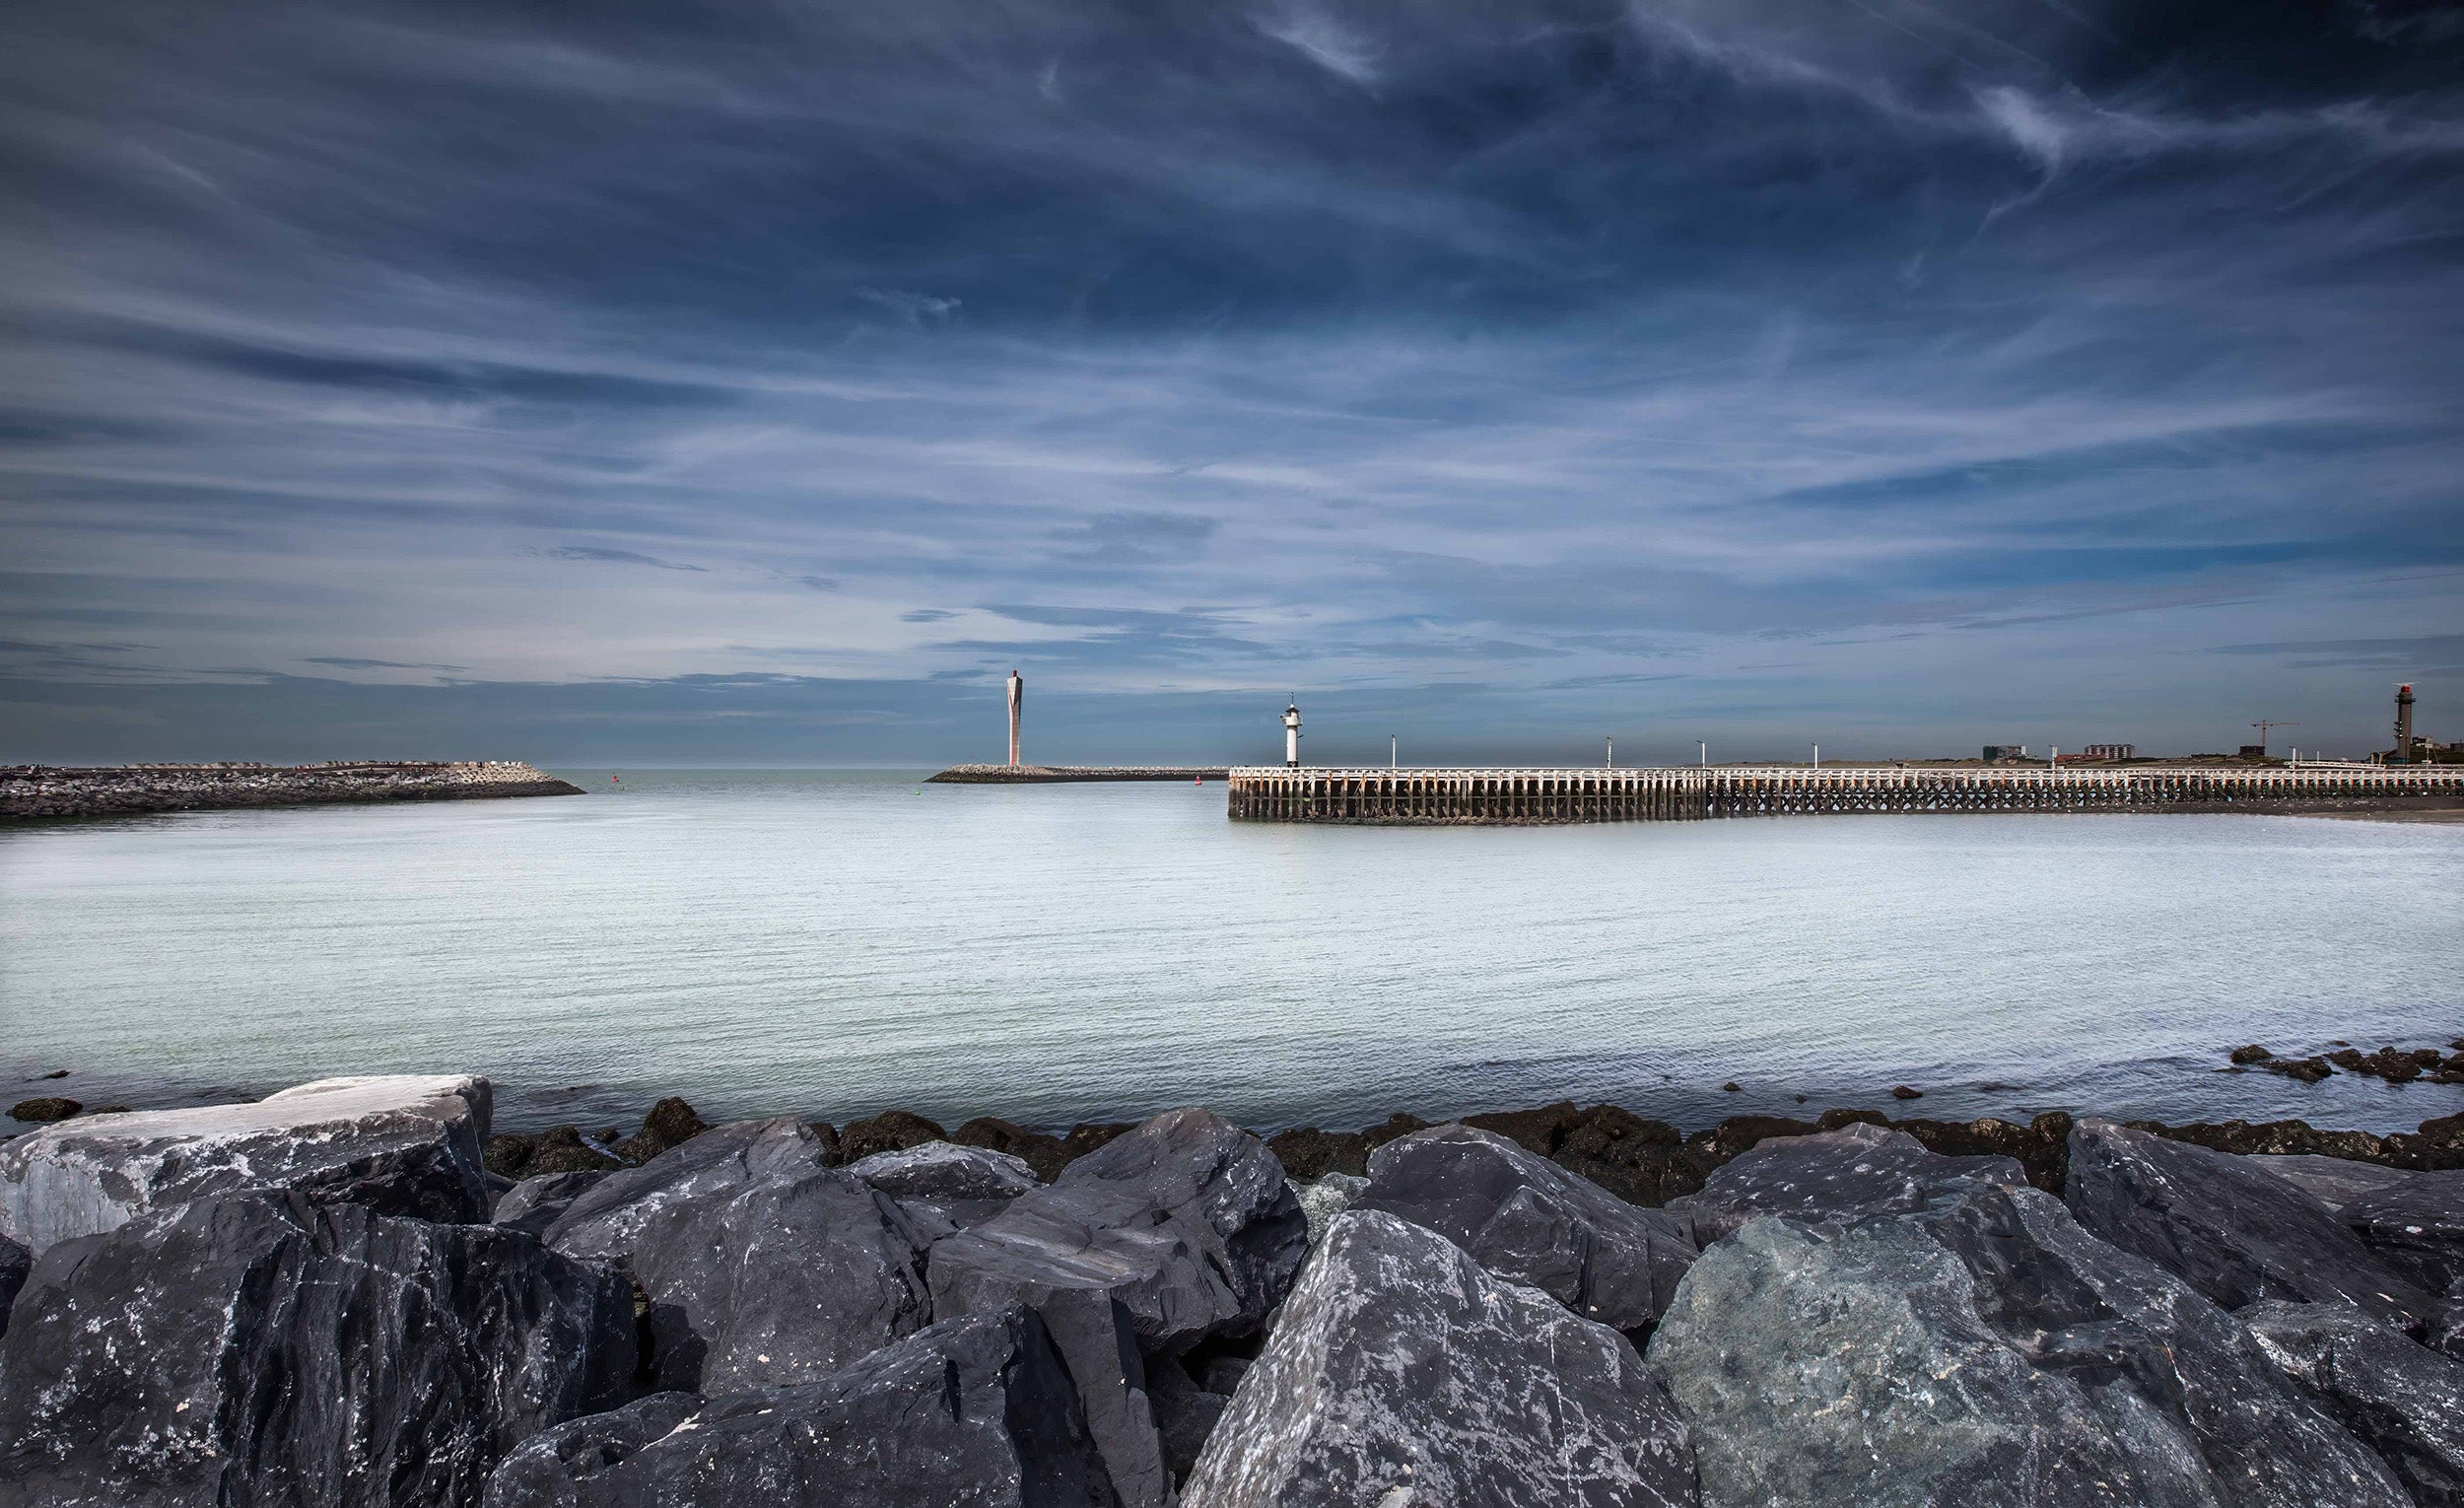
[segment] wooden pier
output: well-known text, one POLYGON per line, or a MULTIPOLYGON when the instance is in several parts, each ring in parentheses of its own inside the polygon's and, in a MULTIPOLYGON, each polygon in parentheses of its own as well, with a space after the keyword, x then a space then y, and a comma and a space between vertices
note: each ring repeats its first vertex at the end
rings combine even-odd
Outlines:
POLYGON ((2322 809, 2454 801, 2464 797, 2464 766, 2353 767, 2145 767, 2044 769, 1981 767, 1678 767, 1619 769, 1445 769, 1235 767, 1228 772, 1228 814, 1233 820, 1423 825, 1501 825, 1677 820, 1811 813, 2040 812, 2322 809))

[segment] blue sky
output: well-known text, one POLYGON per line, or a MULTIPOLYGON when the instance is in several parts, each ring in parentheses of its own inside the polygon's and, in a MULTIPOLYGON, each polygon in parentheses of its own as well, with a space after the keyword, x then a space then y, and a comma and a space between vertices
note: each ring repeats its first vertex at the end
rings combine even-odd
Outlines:
POLYGON ((1698 0, 1631 4, 965 3, 576 6, 35 4, 0 68, 0 759, 470 755, 559 763, 925 763, 998 755, 1003 674, 1028 677, 1031 755, 1057 760, 1270 758, 1283 698, 1301 697, 1315 757, 1531 760, 1662 757, 1970 753, 1983 741, 2230 749, 2261 716, 2299 723, 2275 741, 2350 753, 2383 745, 2393 682, 2416 681, 2428 731, 2464 732, 2464 6, 1698 0))

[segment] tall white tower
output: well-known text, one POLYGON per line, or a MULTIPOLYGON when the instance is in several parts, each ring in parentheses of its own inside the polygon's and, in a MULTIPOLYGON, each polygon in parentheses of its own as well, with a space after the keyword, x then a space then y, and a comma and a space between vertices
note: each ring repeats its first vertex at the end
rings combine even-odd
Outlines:
POLYGON ((1298 749, 1302 720, 1295 702, 1287 708, 1282 719, 1286 734, 1286 768, 1297 768, 1299 764, 1298 749))
POLYGON ((1006 683, 1006 695, 1008 714, 1008 765, 1014 769, 1020 765, 1020 741, 1023 693, 1023 681, 1014 668, 1006 683))

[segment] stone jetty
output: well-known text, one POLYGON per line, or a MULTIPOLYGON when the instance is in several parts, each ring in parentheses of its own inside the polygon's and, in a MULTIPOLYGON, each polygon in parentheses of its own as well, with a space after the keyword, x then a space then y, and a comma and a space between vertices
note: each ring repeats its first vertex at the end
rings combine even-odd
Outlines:
POLYGON ((2171 1128, 2046 1114, 2026 1127, 1833 1112, 1814 1122, 1741 1116, 1691 1135, 1618 1108, 1560 1106, 1353 1131, 1253 1134, 1198 1107, 1056 1135, 983 1118, 953 1131, 896 1110, 840 1127, 788 1118, 708 1127, 681 1100, 662 1101, 637 1136, 491 1135, 485 1078, 322 1080, 240 1107, 70 1117, 0 1144, 0 1500, 14 1508, 258 1503, 349 1508, 1655 1508, 2213 1505, 2363 1508, 2464 1503, 2464 1115, 2390 1137, 2276 1125, 2171 1128))
POLYGON ((1092 767, 988 764, 962 764, 945 769, 928 778, 929 783, 979 785, 1125 782, 1186 782, 1202 779, 1225 780, 1228 767, 1165 767, 1159 766, 1092 767))
POLYGON ((0 766, 0 820, 72 817, 308 804, 443 800, 583 794, 579 788, 521 762, 336 762, 300 767, 240 763, 136 765, 115 767, 0 766))

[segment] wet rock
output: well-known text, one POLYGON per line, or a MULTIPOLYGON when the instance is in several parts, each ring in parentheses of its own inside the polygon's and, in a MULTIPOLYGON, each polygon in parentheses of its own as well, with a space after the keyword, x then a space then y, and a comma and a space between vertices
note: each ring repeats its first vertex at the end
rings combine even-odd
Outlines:
POLYGON ((2249 1044, 2232 1050, 2229 1057, 2231 1062, 2244 1065, 2267 1062, 2275 1057, 2271 1050, 2261 1045, 2249 1044))
POLYGON ((1294 1186, 1307 1225, 1307 1241, 1313 1249, 1320 1243, 1335 1215, 1355 1202, 1369 1187, 1368 1178, 1330 1172, 1312 1183, 1294 1186))
POLYGON ((21 1101, 12 1107, 9 1114, 16 1121, 34 1124, 49 1124, 67 1120, 77 1115, 83 1107, 79 1101, 62 1097, 36 1097, 21 1101))
POLYGON ((2416 1326, 2429 1320, 2436 1307, 2431 1296, 2356 1238, 2326 1206, 2290 1183, 2238 1157, 2090 1119, 2074 1128, 2065 1202, 2088 1231, 2175 1274, 2215 1302, 2230 1309, 2267 1299, 2308 1302, 2340 1298, 2398 1325, 2416 1326))
POLYGON ((2384 1138, 2384 1160, 2395 1166, 2426 1171, 2464 1169, 2464 1113, 2424 1121, 2415 1133, 2395 1133, 2384 1138))
POLYGON ((2269 1061, 2263 1065, 2267 1070, 2305 1083, 2315 1083, 2333 1075, 2333 1069, 2325 1058, 2311 1057, 2302 1059, 2269 1061))
POLYGON ((1041 1315, 1080 1386, 1081 1405, 1122 1500, 1131 1508, 1169 1502, 1169 1480, 1147 1401, 1144 1356, 1163 1364, 1209 1337, 1253 1334, 1284 1297, 1305 1250, 1306 1221, 1278 1164, 1256 1137, 1201 1109, 1161 1114, 1070 1164, 1054 1184, 1027 1191, 992 1219, 941 1241, 933 1250, 929 1274, 935 1314, 986 1313, 1024 1303, 1041 1315))
POLYGON ((879 1152, 905 1150, 927 1142, 947 1140, 946 1134, 939 1125, 923 1117, 900 1110, 889 1110, 872 1117, 849 1122, 840 1131, 840 1157, 843 1162, 852 1163, 879 1152))
POLYGON ((2177 1127, 2143 1121, 2124 1123, 2129 1130, 2238 1155, 2273 1154, 2304 1154, 2340 1157, 2350 1160, 2397 1164, 2387 1140, 2368 1132, 2315 1129, 2300 1119, 2249 1124, 2236 1120, 2220 1123, 2193 1123, 2177 1127))
POLYGON ((1264 1356, 1248 1370, 1190 1475, 1183 1499, 1188 1508, 1319 1508, 1323 1505, 1445 1504, 1449 1508, 1611 1508, 1697 1503, 1692 1446, 1685 1425, 1622 1335, 1575 1316, 1531 1288, 1495 1279, 1444 1238, 1381 1211, 1354 1209, 1339 1215, 1284 1308, 1264 1356))
MULTIPOLYGON (((1930 1151, 1952 1157, 1999 1156, 2013 1158, 2024 1167, 2030 1185, 2059 1197, 2067 1169, 2067 1138, 2074 1122, 2068 1113, 2057 1111, 2040 1114, 2024 1127, 1990 1117, 1960 1124, 1914 1118, 1893 1121, 1878 1117, 1871 1123, 1911 1134, 1930 1151)), ((1850 1122, 1827 1114, 1820 1123, 1827 1130, 1850 1122)))
POLYGON ((2297 1305, 2272 1301, 2250 1306, 2237 1316, 2259 1339, 2261 1349, 2382 1459, 2422 1504, 2464 1504, 2464 1362, 2432 1351, 2347 1304, 2297 1305))
POLYGON ((1462 1124, 1501 1135, 1633 1203, 1652 1207, 1697 1188, 1711 1164, 1674 1127, 1608 1104, 1580 1110, 1569 1101, 1532 1110, 1468 1116, 1462 1124))
POLYGON ((585 1171, 611 1171, 625 1165, 620 1159, 586 1142, 574 1126, 560 1126, 535 1133, 506 1133, 490 1137, 485 1146, 486 1171, 518 1181, 541 1176, 585 1171))
POLYGON ((1932 1152, 1907 1133, 1861 1123, 1814 1134, 1766 1140, 1713 1172, 1700 1193, 1672 1201, 1666 1212, 1686 1222, 1694 1241, 1706 1248, 1758 1215, 1776 1214, 1807 1222, 1841 1224, 1872 1216, 1915 1211, 1982 1185, 2024 1187, 2026 1174, 2009 1157, 1949 1157, 1932 1152))
POLYGON ((545 1232, 546 1244, 570 1256, 617 1263, 646 1293, 657 1387, 713 1394, 818 1381, 871 1351, 923 1327, 930 1316, 922 1259, 929 1238, 894 1201, 846 1172, 824 1166, 825 1148, 800 1122, 785 1119, 734 1124, 701 1134, 640 1168, 609 1174, 578 1197, 545 1232))
POLYGON ((1398 1137, 1428 1128, 1430 1123, 1415 1115, 1403 1112, 1391 1114, 1386 1122, 1365 1129, 1360 1132, 1368 1142, 1372 1149, 1398 1137))
POLYGON ((5 1237, 0 1237, 0 1338, 4 1338, 8 1329, 10 1308, 28 1275, 33 1256, 27 1248, 5 1237))
POLYGON ((657 1101, 646 1117, 641 1131, 615 1144, 614 1151, 624 1162, 640 1165, 709 1130, 690 1104, 681 1098, 670 1096, 657 1101))
POLYGON ((1904 1100, 1913 1100, 1923 1097, 1923 1092, 1903 1084, 1894 1086, 1890 1092, 1895 1099, 1904 1100))
POLYGON ((1365 1176, 1371 1146, 1366 1136, 1359 1132, 1329 1132, 1310 1127, 1282 1130, 1267 1139, 1267 1146, 1295 1183, 1316 1181, 1332 1173, 1356 1177, 1365 1176))
POLYGON ((906 1212, 938 1235, 975 1225, 1004 1209, 1017 1196, 1040 1185, 1035 1171, 1021 1158, 988 1149, 945 1142, 929 1142, 901 1151, 880 1152, 847 1165, 846 1172, 898 1201, 906 1212))
POLYGON ((1061 1137, 1027 1129, 997 1118, 980 1117, 963 1124, 949 1138, 958 1145, 982 1147, 1016 1157, 1032 1168, 1038 1181, 1050 1182, 1074 1155, 1061 1137))
POLYGON ((1918 1212, 1827 1227, 1760 1216, 1702 1255, 1653 1337, 1648 1356, 1694 1429, 1706 1505, 1823 1504, 1851 1508, 1963 1508, 1972 1504, 2083 1505, 2393 1508, 2409 1500, 2384 1467, 2283 1376, 2239 1323, 2159 1268, 2089 1237, 2049 1195, 1981 1182, 1918 1212))
POLYGON ((1734 1080, 1723 1082, 1721 1086, 1722 1091, 1731 1093, 1742 1092, 1743 1086, 1734 1080))
POLYGON ((2311 1154, 2252 1154, 2248 1165, 2286 1180, 2317 1200, 2332 1212, 2339 1212, 2358 1197, 2404 1182, 2411 1175, 2404 1169, 2311 1154))
POLYGON ((1013 1310, 934 1324, 817 1382, 701 1400, 669 1393, 540 1434, 504 1461, 489 1485, 485 1508, 912 1508, 963 1504, 970 1508, 1114 1508, 1117 1503, 1095 1455, 1068 1375, 1034 1314, 1013 1310))
POLYGON ((1624 1331, 1640 1330, 1655 1321, 1697 1252, 1685 1224, 1668 1212, 1635 1206, 1498 1134, 1464 1126, 1445 1126, 1404 1136, 1378 1149, 1371 1159, 1370 1187, 1359 1197, 1359 1207, 1381 1209, 1445 1237, 1497 1277, 1535 1286, 1582 1317, 1624 1331))
POLYGON ((2451 1297, 2464 1298, 2464 1171, 2408 1172, 2401 1181, 2359 1195, 2340 1209, 2341 1217, 2372 1250, 2407 1267, 2427 1287, 2441 1289, 2451 1297))
POLYGON ((35 1076, 37 1081, 44 1081, 57 1080, 70 1076, 71 1070, 63 1069, 55 1069, 35 1076))
POLYGON ((503 1228, 518 1230, 539 1238, 566 1212, 574 1201, 607 1176, 607 1170, 595 1169, 541 1175, 519 1181, 497 1199, 491 1223, 503 1228))
POLYGON ((828 1121, 812 1121, 806 1123, 806 1128, 822 1145, 830 1164, 834 1166, 842 1163, 844 1159, 842 1139, 836 1128, 828 1121))
POLYGON ((134 1218, 106 1234, 56 1243, 35 1262, 0 1347, 0 1500, 31 1505, 109 1504, 121 1508, 237 1503, 453 1508, 474 1504, 502 1453, 543 1427, 621 1403, 635 1367, 631 1291, 612 1269, 567 1260, 518 1232, 384 1216, 354 1205, 316 1205, 296 1193, 208 1199, 134 1218))
POLYGON ((111 1229, 140 1213, 199 1198, 254 1189, 295 1190, 317 1202, 352 1202, 385 1213, 447 1221, 485 1221, 490 1205, 481 1157, 491 1108, 488 1080, 475 1077, 389 1076, 327 1079, 288 1089, 255 1103, 138 1113, 54 1125, 0 1146, 0 1232, 40 1254, 56 1241, 111 1229))
POLYGON ((1062 1139, 1069 1160, 1073 1161, 1106 1145, 1111 1141, 1134 1129, 1138 1123, 1080 1123, 1072 1127, 1062 1139))

